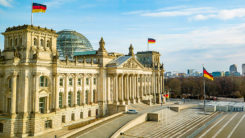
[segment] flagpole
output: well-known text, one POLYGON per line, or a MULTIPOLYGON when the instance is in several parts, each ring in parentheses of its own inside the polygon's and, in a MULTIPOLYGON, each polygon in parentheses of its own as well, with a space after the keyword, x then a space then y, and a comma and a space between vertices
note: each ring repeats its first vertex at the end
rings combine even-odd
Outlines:
MULTIPOLYGON (((205 107, 206 104, 205 99, 206 98, 205 94, 206 96, 205 91, 205 80, 204 75, 203 73, 203 77, 204 89, 204 114, 206 114, 205 107)), ((203 71, 204 69, 204 65, 202 65, 203 67, 203 71)))
POLYGON ((206 114, 205 107, 206 104, 205 99, 206 98, 205 94, 206 96, 205 91, 205 79, 203 79, 204 83, 204 114, 206 114))
POLYGON ((31 26, 33 23, 33 15, 32 11, 33 5, 33 0, 32 0, 31 9, 31 26))
POLYGON ((149 43, 147 39, 147 51, 149 51, 149 43))

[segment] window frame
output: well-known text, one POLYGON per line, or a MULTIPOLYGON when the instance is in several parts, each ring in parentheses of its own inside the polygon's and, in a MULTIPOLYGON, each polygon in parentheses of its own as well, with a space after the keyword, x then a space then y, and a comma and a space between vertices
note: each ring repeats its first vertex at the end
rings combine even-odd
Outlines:
POLYGON ((69 78, 69 86, 73 86, 73 78, 69 78))
POLYGON ((62 87, 64 86, 64 79, 62 78, 59 79, 59 86, 62 87), (63 82, 61 83, 61 82, 63 82), (61 80, 62 80, 62 81, 61 80))

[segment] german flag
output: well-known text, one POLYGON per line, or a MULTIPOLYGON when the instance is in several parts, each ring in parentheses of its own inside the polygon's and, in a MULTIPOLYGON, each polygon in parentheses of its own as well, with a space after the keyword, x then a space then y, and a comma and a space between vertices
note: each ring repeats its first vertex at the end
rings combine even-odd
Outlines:
POLYGON ((156 40, 152 38, 148 38, 148 43, 155 43, 156 41, 156 40))
POLYGON ((207 78, 211 80, 213 80, 213 77, 210 73, 209 74, 203 66, 203 77, 207 78))
POLYGON ((42 4, 37 3, 33 3, 32 8, 32 13, 43 12, 44 14, 47 8, 47 6, 42 4))

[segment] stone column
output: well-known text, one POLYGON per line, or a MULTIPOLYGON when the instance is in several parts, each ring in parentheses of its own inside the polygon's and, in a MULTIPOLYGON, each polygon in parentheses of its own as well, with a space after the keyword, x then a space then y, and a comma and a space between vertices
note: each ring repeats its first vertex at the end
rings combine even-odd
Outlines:
POLYGON ((116 73, 114 76, 114 103, 116 103, 117 105, 118 101, 118 76, 116 73))
POLYGON ((77 74, 75 74, 74 81, 74 99, 73 97, 74 101, 74 106, 77 106, 78 102, 77 104, 77 74))
POLYGON ((93 84, 93 80, 94 82, 93 78, 94 76, 92 74, 90 82, 90 94, 91 98, 90 96, 91 100, 91 104, 95 102, 94 101, 93 96, 94 96, 93 89, 94 91, 93 84))
POLYGON ((126 100, 127 104, 130 104, 129 91, 129 75, 127 73, 125 80, 126 84, 125 82, 126 90, 125 88, 126 92, 126 100))
POLYGON ((118 85, 120 88, 119 94, 119 98, 120 102, 122 105, 125 104, 124 99, 124 84, 123 73, 119 78, 119 85, 118 85))
POLYGON ((11 100, 11 111, 10 109, 11 116, 15 116, 16 112, 16 93, 17 83, 16 85, 17 81, 17 72, 13 72, 12 77, 12 85, 11 100))
POLYGON ((149 78, 148 83, 148 91, 150 95, 152 94, 151 89, 151 77, 152 76, 148 75, 148 80, 149 78))
POLYGON ((58 75, 56 72, 54 75, 53 73, 54 83, 55 86, 53 86, 54 88, 55 97, 54 95, 55 98, 55 110, 59 110, 59 91, 58 90, 59 86, 59 82, 58 75))
POLYGON ((141 101, 143 98, 143 76, 144 75, 140 74, 140 95, 141 101))
POLYGON ((81 94, 82 100, 81 98, 82 105, 84 105, 86 101, 85 100, 85 95, 86 91, 85 87, 86 83, 86 79, 85 74, 83 74, 82 83, 82 90, 81 94))
POLYGON ((138 82, 139 78, 139 76, 140 75, 136 74, 136 94, 137 102, 140 102, 139 89, 139 80, 138 82))
POLYGON ((41 73, 37 72, 33 74, 34 80, 35 78, 35 81, 34 85, 35 83, 34 94, 33 98, 34 100, 34 112, 37 113, 39 112, 39 91, 38 93, 39 85, 39 80, 40 74, 41 73))

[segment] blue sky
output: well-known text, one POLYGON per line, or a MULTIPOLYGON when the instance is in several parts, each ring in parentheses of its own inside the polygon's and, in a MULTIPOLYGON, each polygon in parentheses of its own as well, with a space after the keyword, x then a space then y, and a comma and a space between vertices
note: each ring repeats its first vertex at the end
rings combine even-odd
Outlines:
MULTIPOLYGON (((245 62, 245 0, 34 0, 34 2, 43 3, 47 5, 47 9, 46 13, 37 13, 33 14, 33 23, 38 26, 50 28, 58 31, 65 29, 71 29, 83 34, 88 38, 95 49, 97 49, 100 38, 102 35, 106 43, 106 49, 110 52, 119 52, 127 54, 130 43, 132 43, 136 51, 142 51, 147 49, 147 37, 156 38, 156 45, 150 45, 150 50, 155 50, 161 53, 161 60, 165 65, 166 71, 186 72, 187 69, 195 69, 201 71, 203 63, 209 71, 225 71, 229 69, 229 65, 233 64, 237 64, 240 72, 241 70, 241 64, 245 62)), ((4 32, 7 27, 26 24, 30 24, 31 8, 31 0, 0 0, 0 32, 4 32)), ((0 36, 0 48, 3 49, 3 36, 0 36)))

